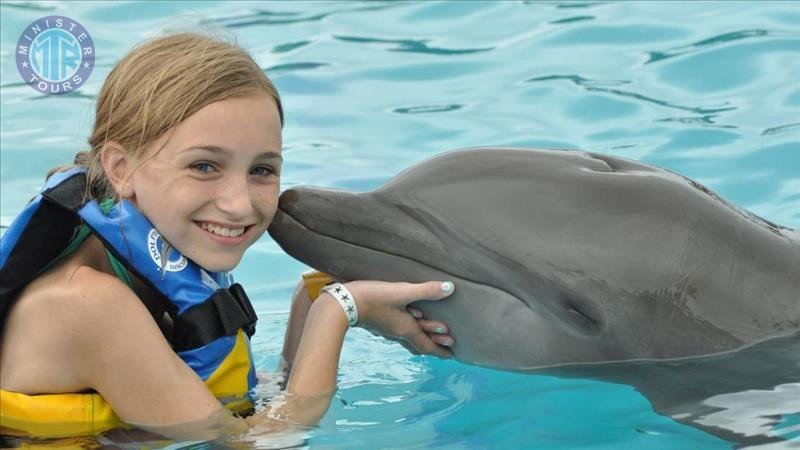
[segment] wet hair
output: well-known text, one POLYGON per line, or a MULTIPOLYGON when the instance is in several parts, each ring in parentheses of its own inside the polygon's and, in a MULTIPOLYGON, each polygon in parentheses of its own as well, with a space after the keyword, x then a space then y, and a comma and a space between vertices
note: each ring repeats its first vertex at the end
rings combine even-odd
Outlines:
MULTIPOLYGON (((90 150, 77 153, 73 164, 87 167, 88 195, 96 199, 116 196, 116 191, 107 178, 101 163, 101 154, 107 142, 117 142, 130 156, 140 157, 146 147, 203 107, 221 100, 252 95, 265 94, 275 100, 282 125, 284 120, 280 97, 274 85, 246 51, 234 43, 192 32, 183 32, 149 39, 137 45, 117 63, 104 82, 97 99, 94 128, 88 140, 90 150)), ((51 169, 49 175, 68 167, 51 169)))

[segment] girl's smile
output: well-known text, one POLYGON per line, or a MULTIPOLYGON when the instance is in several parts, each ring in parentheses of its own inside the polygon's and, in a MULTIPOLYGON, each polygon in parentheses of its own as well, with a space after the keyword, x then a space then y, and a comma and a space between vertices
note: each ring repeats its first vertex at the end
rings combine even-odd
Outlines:
POLYGON ((233 246, 238 245, 246 240, 246 234, 248 230, 252 229, 252 225, 242 225, 224 224, 216 222, 199 221, 194 222, 214 241, 222 245, 229 245, 233 246))

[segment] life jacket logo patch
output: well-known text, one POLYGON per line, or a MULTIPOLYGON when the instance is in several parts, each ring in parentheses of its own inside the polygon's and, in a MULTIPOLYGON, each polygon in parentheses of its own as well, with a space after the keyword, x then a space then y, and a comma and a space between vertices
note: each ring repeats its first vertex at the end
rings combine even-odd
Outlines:
POLYGON ((169 252, 166 256, 167 259, 165 265, 162 261, 163 257, 162 258, 161 248, 163 241, 159 232, 153 227, 148 234, 148 242, 147 246, 152 259, 159 269, 171 272, 177 272, 182 270, 188 266, 188 260, 184 256, 179 254, 177 251, 169 252), (173 260, 169 259, 170 254, 179 255, 179 259, 173 260))

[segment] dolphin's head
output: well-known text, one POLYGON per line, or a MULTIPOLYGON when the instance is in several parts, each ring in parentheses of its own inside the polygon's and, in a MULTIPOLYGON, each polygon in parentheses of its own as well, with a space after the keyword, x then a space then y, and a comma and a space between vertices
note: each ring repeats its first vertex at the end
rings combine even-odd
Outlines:
POLYGON ((457 342, 453 354, 462 361, 496 367, 520 369, 570 363, 628 359, 644 353, 643 346, 653 353, 642 308, 659 308, 636 299, 680 293, 651 291, 671 273, 650 259, 637 260, 637 246, 652 237, 649 233, 662 231, 664 240, 680 235, 684 230, 663 228, 661 213, 672 201, 677 209, 683 200, 661 197, 662 207, 654 208, 643 197, 657 198, 678 177, 638 163, 579 152, 539 151, 498 149, 474 149, 447 153, 405 170, 373 192, 361 193, 301 187, 284 191, 269 233, 286 252, 310 266, 345 280, 366 279, 402 281, 452 280, 456 285, 456 293, 445 301, 417 303, 429 318, 445 321, 457 342), (646 192, 625 193, 623 176, 652 178, 656 181, 637 188, 646 192), (609 196, 628 195, 626 201, 609 203, 609 196), (631 266, 639 265, 645 275, 628 273, 631 266), (637 214, 632 226, 619 220, 637 214), (588 270, 599 265, 605 269, 599 273, 588 270), (639 236, 643 229, 648 229, 648 236, 639 236))

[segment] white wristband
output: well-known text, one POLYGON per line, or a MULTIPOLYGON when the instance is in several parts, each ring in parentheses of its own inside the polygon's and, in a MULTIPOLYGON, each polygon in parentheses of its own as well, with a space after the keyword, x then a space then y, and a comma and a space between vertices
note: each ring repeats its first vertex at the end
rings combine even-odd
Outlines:
POLYGON ((329 285, 324 286, 321 290, 329 293, 338 301, 344 312, 348 320, 349 327, 354 327, 358 322, 358 312, 356 304, 352 295, 344 285, 340 283, 334 283, 329 285))

